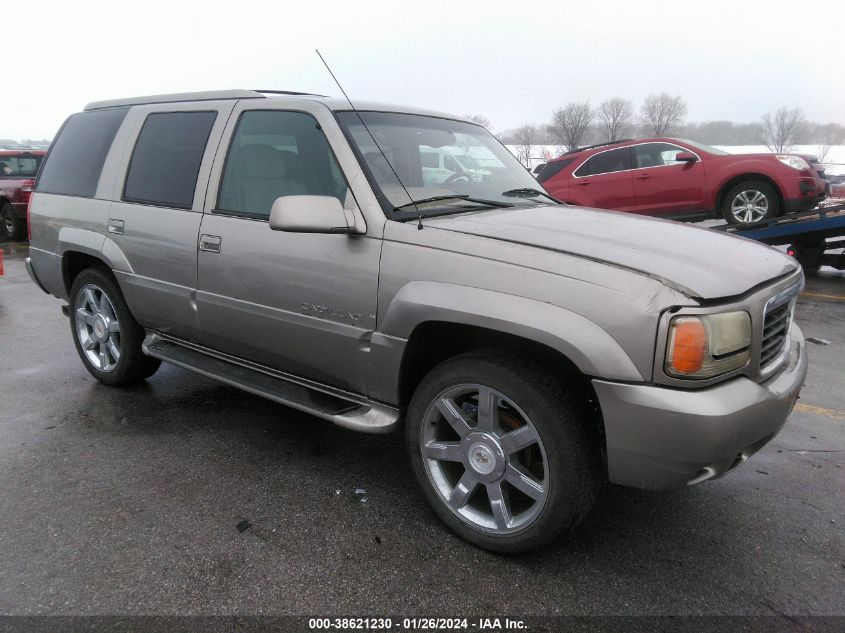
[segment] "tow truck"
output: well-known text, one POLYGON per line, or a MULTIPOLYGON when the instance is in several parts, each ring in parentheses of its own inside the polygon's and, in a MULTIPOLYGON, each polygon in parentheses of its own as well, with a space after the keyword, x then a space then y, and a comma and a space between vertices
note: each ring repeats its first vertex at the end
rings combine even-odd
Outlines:
POLYGON ((845 271, 845 204, 838 203, 819 207, 809 211, 787 214, 745 227, 727 224, 712 226, 713 230, 720 230, 771 245, 786 245, 788 253, 798 261, 806 273, 815 273, 822 265, 845 271))

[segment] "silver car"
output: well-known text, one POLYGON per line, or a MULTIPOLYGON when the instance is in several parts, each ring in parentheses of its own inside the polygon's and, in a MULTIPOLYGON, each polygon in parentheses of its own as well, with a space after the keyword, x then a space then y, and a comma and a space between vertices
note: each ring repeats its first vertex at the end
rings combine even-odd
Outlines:
POLYGON ((91 104, 65 122, 44 162, 31 203, 31 277, 43 290, 65 301, 73 339, 86 370, 106 385, 122 385, 149 378, 163 360, 352 429, 380 433, 404 427, 410 461, 424 497, 442 520, 467 541, 496 552, 519 552, 544 545, 586 516, 602 481, 648 489, 683 487, 722 476, 760 449, 783 425, 803 385, 807 364, 802 334, 793 321, 793 308, 804 279, 794 260, 770 248, 742 239, 676 223, 557 204, 499 142, 478 124, 444 114, 377 104, 357 104, 311 95, 238 90, 135 98, 91 104), (432 149, 485 157, 485 178, 473 179, 459 172, 435 184, 425 180, 421 153, 432 149))

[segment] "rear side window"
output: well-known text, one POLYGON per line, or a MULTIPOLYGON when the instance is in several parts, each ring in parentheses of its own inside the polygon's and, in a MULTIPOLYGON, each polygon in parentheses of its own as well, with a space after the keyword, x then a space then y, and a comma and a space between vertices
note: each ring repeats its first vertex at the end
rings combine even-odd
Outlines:
POLYGON ((541 183, 548 180, 571 164, 576 159, 572 158, 562 159, 553 161, 546 164, 537 176, 537 180, 541 183))
POLYGON ((596 175, 632 169, 631 152, 631 147, 626 147, 598 153, 591 158, 575 172, 575 175, 580 177, 590 175, 596 175))
POLYGON ((147 116, 135 146, 127 175, 123 197, 125 201, 179 208, 191 208, 200 167, 211 130, 217 115, 214 111, 155 113, 147 116))
POLYGON ((126 115, 128 108, 115 108, 74 114, 65 122, 49 152, 38 179, 36 190, 40 192, 83 197, 91 197, 95 195, 102 168, 109 150, 116 134, 126 115))

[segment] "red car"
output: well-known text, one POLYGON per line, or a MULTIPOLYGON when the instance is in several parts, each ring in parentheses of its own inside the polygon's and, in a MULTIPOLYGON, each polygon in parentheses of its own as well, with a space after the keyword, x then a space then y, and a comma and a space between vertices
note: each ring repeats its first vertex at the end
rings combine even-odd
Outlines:
POLYGON ((826 196, 827 186, 823 170, 814 157, 792 154, 730 154, 712 147, 670 137, 624 141, 585 148, 569 152, 549 162, 536 177, 551 195, 570 204, 616 210, 677 219, 701 219, 721 215, 731 224, 752 224, 780 214, 812 208, 826 196))
POLYGON ((12 149, 8 150, 0 149, 0 233, 7 239, 15 241, 24 239, 27 234, 27 207, 37 173, 46 151, 42 150, 12 149))

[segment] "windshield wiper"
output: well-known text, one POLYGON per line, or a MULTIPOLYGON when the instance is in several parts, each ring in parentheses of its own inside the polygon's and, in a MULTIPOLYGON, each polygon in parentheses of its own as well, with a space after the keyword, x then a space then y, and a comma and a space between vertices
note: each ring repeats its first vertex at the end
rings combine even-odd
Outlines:
POLYGON ((434 196, 425 198, 394 207, 394 211, 399 211, 407 208, 444 201, 459 200, 486 206, 502 208, 514 206, 511 203, 475 198, 465 194, 452 194, 448 195, 434 196))
POLYGON ((560 201, 544 191, 532 188, 515 188, 504 192, 500 195, 510 197, 530 198, 539 196, 543 196, 551 200, 556 203, 560 203, 560 201))

